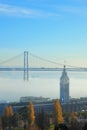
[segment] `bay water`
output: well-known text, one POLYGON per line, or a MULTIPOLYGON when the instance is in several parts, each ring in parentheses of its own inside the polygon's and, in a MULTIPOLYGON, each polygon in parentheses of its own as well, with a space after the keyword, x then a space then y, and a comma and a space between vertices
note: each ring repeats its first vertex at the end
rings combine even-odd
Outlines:
MULTIPOLYGON (((24 73, 23 71, 0 71, 0 101, 4 100, 9 101, 19 101, 20 99, 20 97, 29 96, 34 96, 38 97, 42 96, 43 97, 47 97, 51 99, 58 98, 60 97, 60 79, 62 72, 63 71, 29 71, 29 80, 27 81, 23 81, 24 73)), ((69 78, 69 93, 70 97, 74 98, 87 97, 87 72, 85 71, 68 71, 67 74, 69 78)))

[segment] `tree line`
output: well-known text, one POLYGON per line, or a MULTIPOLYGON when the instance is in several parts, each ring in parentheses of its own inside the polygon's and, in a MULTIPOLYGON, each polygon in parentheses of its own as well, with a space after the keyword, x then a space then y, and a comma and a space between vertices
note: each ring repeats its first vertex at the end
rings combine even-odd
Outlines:
POLYGON ((34 106, 32 102, 32 100, 29 104, 27 108, 27 106, 25 106, 21 108, 16 112, 13 112, 12 106, 6 106, 4 109, 4 113, 1 115, 0 120, 0 130, 87 130, 87 123, 83 124, 78 122, 77 119, 77 113, 75 112, 70 113, 68 114, 69 113, 65 114, 67 113, 62 113, 62 109, 60 103, 58 99, 56 99, 54 104, 54 108, 53 113, 45 113, 43 108, 40 113, 36 114, 35 115, 34 106))

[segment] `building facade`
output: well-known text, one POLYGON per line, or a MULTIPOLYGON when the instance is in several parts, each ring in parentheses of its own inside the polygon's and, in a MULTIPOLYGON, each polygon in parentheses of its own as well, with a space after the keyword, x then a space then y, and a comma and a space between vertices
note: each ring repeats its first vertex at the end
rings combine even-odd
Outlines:
POLYGON ((64 67, 61 78, 60 79, 60 102, 63 103, 68 103, 69 101, 69 79, 67 75, 66 69, 65 65, 64 67))
POLYGON ((50 99, 51 98, 46 98, 41 96, 39 97, 29 96, 25 96, 27 97, 21 97, 20 100, 21 103, 33 101, 31 102, 36 103, 48 102, 50 99))

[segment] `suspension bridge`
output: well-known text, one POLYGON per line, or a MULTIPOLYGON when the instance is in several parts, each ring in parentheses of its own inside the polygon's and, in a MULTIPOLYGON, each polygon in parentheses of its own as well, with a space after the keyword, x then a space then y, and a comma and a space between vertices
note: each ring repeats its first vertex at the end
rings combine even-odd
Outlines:
MULTIPOLYGON (((64 64, 55 62, 56 61, 53 61, 37 56, 27 51, 24 51, 24 52, 20 54, 5 60, 0 62, 0 71, 23 71, 24 73, 23 78, 25 79, 23 80, 28 80, 29 78, 29 71, 62 71, 64 64)), ((87 68, 83 67, 79 67, 70 65, 65 65, 67 66, 66 70, 67 68, 67 71, 87 71, 87 68)))

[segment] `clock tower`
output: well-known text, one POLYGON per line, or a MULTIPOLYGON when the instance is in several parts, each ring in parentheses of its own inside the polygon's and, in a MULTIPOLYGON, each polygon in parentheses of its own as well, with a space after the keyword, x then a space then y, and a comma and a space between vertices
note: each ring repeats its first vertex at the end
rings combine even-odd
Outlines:
POLYGON ((60 78, 60 102, 63 103, 68 103, 69 101, 69 79, 67 75, 66 69, 65 65, 63 69, 62 76, 60 78))

